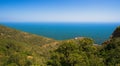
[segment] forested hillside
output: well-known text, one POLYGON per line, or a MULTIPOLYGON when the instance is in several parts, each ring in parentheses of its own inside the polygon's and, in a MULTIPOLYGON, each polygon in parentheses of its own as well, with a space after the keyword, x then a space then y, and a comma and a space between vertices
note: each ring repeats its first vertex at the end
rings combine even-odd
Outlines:
POLYGON ((25 66, 36 65, 40 66, 38 65, 42 66, 40 65, 44 66, 46 62, 46 60, 49 56, 50 55, 49 52, 50 51, 56 48, 59 41, 54 40, 52 39, 39 36, 32 34, 28 34, 30 33, 23 32, 13 29, 3 26, 0 26, 0 66, 25 66))
POLYGON ((61 43, 63 44, 61 45, 55 50, 53 52, 49 61, 48 60, 48 65, 55 66, 120 66, 120 27, 117 27, 110 38, 101 45, 94 45, 94 44, 93 40, 88 38, 84 38, 76 40, 69 40, 65 42, 61 43))
POLYGON ((32 34, 31 34, 14 29, 9 28, 4 26, 0 26, 0 66, 37 66, 74 66, 120 66, 120 27, 117 27, 110 38, 106 41, 102 43, 104 44, 98 45, 94 45, 94 40, 93 40, 89 38, 82 38, 67 40, 62 41, 58 41, 53 39, 40 36, 32 34))

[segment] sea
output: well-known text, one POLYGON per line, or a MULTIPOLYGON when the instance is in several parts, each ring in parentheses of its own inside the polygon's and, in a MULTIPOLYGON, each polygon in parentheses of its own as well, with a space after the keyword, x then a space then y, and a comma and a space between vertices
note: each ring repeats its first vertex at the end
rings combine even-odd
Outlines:
POLYGON ((92 38, 94 40, 95 44, 101 44, 108 39, 116 28, 116 27, 120 25, 120 23, 113 23, 115 22, 111 23, 69 23, 61 22, 57 23, 47 22, 49 23, 45 22, 21 22, 17 23, 19 22, 0 22, 0 24, 11 28, 19 30, 33 34, 34 34, 50 38, 57 40, 63 40, 74 39, 76 37, 85 37, 92 38))

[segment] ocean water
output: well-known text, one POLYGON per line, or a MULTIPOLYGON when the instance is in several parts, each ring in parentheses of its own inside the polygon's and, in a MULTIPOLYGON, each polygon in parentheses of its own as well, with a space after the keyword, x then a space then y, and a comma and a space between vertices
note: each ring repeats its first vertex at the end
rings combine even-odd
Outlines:
POLYGON ((71 39, 77 37, 85 37, 92 38, 95 42, 96 44, 100 44, 109 38, 112 33, 119 24, 120 26, 120 24, 117 23, 113 24, 114 23, 106 24, 108 23, 104 24, 106 23, 102 24, 86 23, 26 23, 28 22, 22 23, 17 23, 5 22, 5 23, 3 22, 1 23, 0 24, 1 24, 15 29, 31 33, 36 34, 42 36, 49 37, 47 38, 52 38, 58 40, 64 40, 71 39))

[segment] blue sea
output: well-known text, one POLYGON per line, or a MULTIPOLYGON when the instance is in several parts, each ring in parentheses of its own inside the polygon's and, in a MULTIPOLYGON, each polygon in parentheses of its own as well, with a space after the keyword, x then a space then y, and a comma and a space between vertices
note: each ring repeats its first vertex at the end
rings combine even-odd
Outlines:
POLYGON ((106 40, 109 39, 109 38, 114 30, 115 30, 116 27, 120 25, 120 23, 109 23, 111 24, 105 23, 95 23, 97 24, 91 23, 63 23, 65 22, 61 23, 44 23, 42 22, 38 23, 30 22, 32 23, 27 22, 23 23, 19 23, 15 22, 17 23, 5 22, 1 22, 0 24, 13 28, 19 30, 26 32, 33 33, 31 34, 36 34, 42 36, 49 37, 47 38, 52 38, 56 40, 63 40, 72 39, 76 37, 85 37, 92 38, 95 42, 96 44, 100 44, 106 40))

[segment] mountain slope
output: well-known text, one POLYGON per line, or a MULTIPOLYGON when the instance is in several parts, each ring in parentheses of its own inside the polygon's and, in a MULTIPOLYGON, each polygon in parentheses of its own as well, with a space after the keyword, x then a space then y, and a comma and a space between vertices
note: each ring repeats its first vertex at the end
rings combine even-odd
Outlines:
POLYGON ((19 31, 14 29, 8 28, 4 26, 0 26, 0 60, 1 58, 0 62, 0 66, 5 65, 5 66, 9 65, 13 66, 16 65, 14 66, 19 65, 19 66, 34 65, 38 65, 36 64, 44 66, 46 61, 45 60, 49 57, 50 53, 49 51, 54 50, 56 48, 57 48, 59 41, 54 40, 49 38, 44 37, 35 35, 33 34, 31 34, 24 32, 19 31))
POLYGON ((64 43, 57 48, 53 53, 49 61, 48 60, 48 65, 55 66, 120 66, 120 27, 118 27, 118 29, 117 27, 113 33, 112 37, 107 41, 106 40, 105 45, 103 42, 103 45, 99 46, 95 46, 92 40, 88 38, 83 38, 76 41, 77 40, 69 40, 69 41, 64 43))
POLYGON ((94 41, 91 39, 83 37, 84 38, 73 39, 61 41, 59 41, 52 39, 44 37, 31 34, 17 30, 13 29, 3 26, 0 25, 0 66, 32 66, 30 65, 37 66, 47 66, 48 63, 48 65, 57 66, 71 66, 75 65, 92 66, 120 66, 120 27, 116 28, 116 29, 113 33, 111 38, 106 41, 101 45, 100 46, 96 45, 94 45, 94 41))
POLYGON ((55 42, 55 40, 48 38, 43 37, 32 34, 26 33, 27 32, 23 32, 16 30, 12 29, 2 26, 0 26, 0 39, 12 39, 18 41, 32 44, 39 45, 40 45, 40 46, 48 43, 55 42))
POLYGON ((112 35, 112 38, 115 38, 120 37, 120 26, 116 28, 112 35))
POLYGON ((100 53, 101 57, 105 58, 104 59, 104 64, 106 64, 106 66, 120 66, 120 26, 116 28, 113 33, 109 40, 105 41, 102 46, 102 48, 99 53, 100 53))

